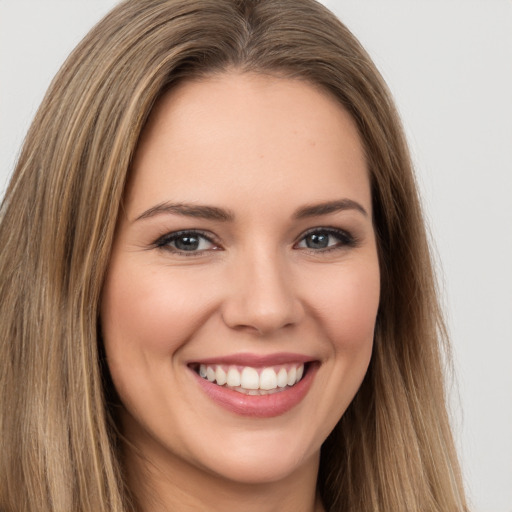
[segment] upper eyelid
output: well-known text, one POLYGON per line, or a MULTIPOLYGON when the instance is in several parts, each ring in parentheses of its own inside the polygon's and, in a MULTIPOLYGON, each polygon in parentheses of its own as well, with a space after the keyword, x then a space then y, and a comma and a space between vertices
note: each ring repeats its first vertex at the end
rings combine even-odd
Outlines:
POLYGON ((354 238, 351 232, 345 229, 325 226, 321 226, 317 227, 311 228, 303 232, 297 237, 296 241, 300 241, 305 237, 313 233, 318 232, 326 232, 330 234, 336 234, 341 235, 348 238, 354 238))
POLYGON ((338 232, 343 233, 347 233, 347 230, 340 228, 329 226, 316 226, 306 230, 300 235, 298 236, 305 236, 310 233, 312 232, 319 231, 338 232))
POLYGON ((188 234, 192 234, 200 236, 212 241, 217 237, 212 233, 206 231, 198 229, 183 229, 181 230, 171 231, 167 232, 162 235, 158 237, 156 241, 164 239, 178 238, 179 237, 188 234))

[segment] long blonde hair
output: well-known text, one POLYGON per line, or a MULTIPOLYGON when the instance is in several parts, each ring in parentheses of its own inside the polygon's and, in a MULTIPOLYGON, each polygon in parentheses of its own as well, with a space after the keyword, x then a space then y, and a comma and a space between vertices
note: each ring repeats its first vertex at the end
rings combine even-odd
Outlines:
POLYGON ((446 410, 440 348, 446 340, 419 201, 404 136, 389 93, 374 64, 351 33, 328 10, 311 0, 126 0, 90 31, 65 63, 50 87, 29 132, 0 211, 0 511, 5 512, 45 511, 74 512, 125 511, 133 508, 124 480, 113 408, 109 402, 113 389, 102 357, 98 309, 123 191, 139 136, 155 101, 176 82, 235 68, 245 71, 277 74, 309 81, 332 93, 355 119, 367 154, 382 277, 382 290, 371 366, 355 399, 322 447, 318 487, 327 511, 423 511, 442 512, 467 510, 446 410))

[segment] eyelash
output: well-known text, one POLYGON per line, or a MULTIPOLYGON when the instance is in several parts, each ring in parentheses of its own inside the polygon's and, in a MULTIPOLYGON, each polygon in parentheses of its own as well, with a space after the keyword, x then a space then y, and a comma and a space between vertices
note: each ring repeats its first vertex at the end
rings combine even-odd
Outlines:
MULTIPOLYGON (((179 256, 192 257, 200 256, 207 252, 218 250, 219 248, 214 238, 210 234, 197 230, 183 230, 165 234, 156 240, 153 245, 154 247, 168 251, 179 256), (214 245, 214 248, 187 251, 178 249, 169 245, 184 237, 195 238, 205 240, 209 243, 214 245)), ((322 248, 315 249, 306 247, 299 248, 313 254, 326 253, 348 247, 356 247, 358 244, 358 240, 348 232, 337 228, 316 227, 303 233, 293 247, 295 248, 309 236, 315 235, 326 235, 337 239, 338 243, 322 248)))
POLYGON ((338 228, 322 227, 316 227, 309 230, 302 234, 298 242, 293 246, 295 247, 299 243, 303 242, 308 236, 315 235, 324 235, 331 236, 337 239, 338 243, 327 247, 314 249, 310 248, 303 248, 309 252, 316 254, 320 253, 324 254, 329 252, 338 250, 349 247, 349 248, 358 246, 358 240, 353 235, 346 231, 338 228))
POLYGON ((190 251, 184 251, 170 245, 171 243, 175 242, 181 238, 192 237, 204 240, 215 246, 216 242, 212 236, 201 231, 195 230, 183 230, 180 231, 168 233, 157 239, 153 245, 157 248, 162 249, 181 256, 191 257, 203 255, 205 251, 218 250, 215 248, 190 251))

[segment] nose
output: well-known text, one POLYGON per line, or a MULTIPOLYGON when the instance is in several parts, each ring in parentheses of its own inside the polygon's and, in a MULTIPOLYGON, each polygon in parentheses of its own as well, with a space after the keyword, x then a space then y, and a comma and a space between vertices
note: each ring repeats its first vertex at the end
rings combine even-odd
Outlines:
POLYGON ((267 335, 284 328, 298 324, 304 315, 303 305, 296 292, 296 286, 292 273, 286 264, 278 257, 267 254, 254 255, 247 257, 241 257, 239 262, 231 269, 230 282, 227 288, 228 292, 223 304, 222 313, 223 319, 226 325, 233 329, 253 332, 259 335, 267 335))

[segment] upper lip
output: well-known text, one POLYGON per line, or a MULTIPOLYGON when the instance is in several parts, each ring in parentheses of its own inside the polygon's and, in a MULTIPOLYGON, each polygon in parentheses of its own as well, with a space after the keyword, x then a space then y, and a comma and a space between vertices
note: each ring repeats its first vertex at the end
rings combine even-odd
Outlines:
POLYGON ((199 364, 212 365, 217 364, 234 365, 254 367, 272 366, 289 363, 306 363, 316 360, 315 358, 307 355, 294 353, 287 353, 283 352, 281 353, 267 354, 263 355, 259 354, 245 353, 233 354, 209 358, 202 358, 198 360, 191 361, 189 364, 199 364))

